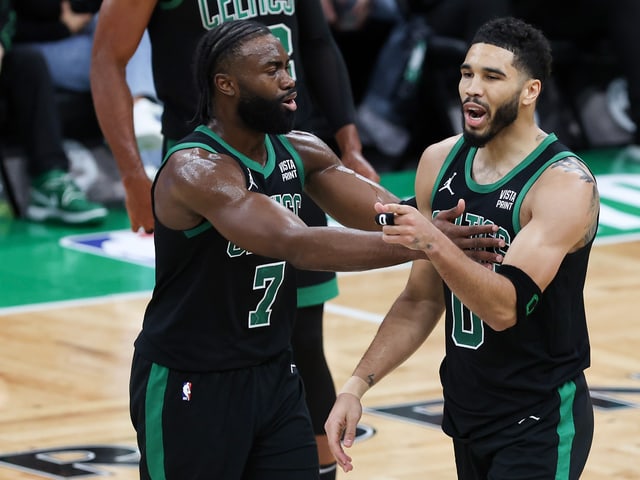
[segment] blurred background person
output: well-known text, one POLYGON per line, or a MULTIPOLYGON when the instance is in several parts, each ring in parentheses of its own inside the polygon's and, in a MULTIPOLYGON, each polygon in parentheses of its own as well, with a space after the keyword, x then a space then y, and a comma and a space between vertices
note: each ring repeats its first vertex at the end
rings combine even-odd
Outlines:
POLYGON ((8 121, 5 122, 6 130, 2 132, 3 140, 16 142, 24 152, 26 160, 26 169, 31 185, 29 201, 25 214, 29 219, 37 221, 55 220, 71 224, 95 223, 104 219, 108 212, 104 206, 90 201, 69 174, 69 160, 64 149, 60 119, 54 97, 54 88, 47 64, 40 52, 25 45, 13 44, 16 15, 9 0, 0 0, 0 59, 2 66, 0 73, 0 99, 6 104, 8 121))

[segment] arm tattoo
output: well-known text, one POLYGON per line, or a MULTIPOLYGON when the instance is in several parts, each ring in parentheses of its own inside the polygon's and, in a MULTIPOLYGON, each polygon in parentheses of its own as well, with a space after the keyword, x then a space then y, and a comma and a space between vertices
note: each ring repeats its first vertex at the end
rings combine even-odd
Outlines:
POLYGON ((561 168, 567 172, 578 172, 581 179, 587 183, 595 183, 594 179, 584 164, 575 157, 566 157, 553 164, 551 168, 561 168))
POLYGON ((591 201, 590 205, 589 210, 591 221, 588 229, 585 234, 584 242, 587 243, 595 236, 597 231, 600 206, 600 202, 598 190, 594 181, 593 185, 591 201))
POLYGON ((568 157, 559 161, 552 166, 552 168, 561 168, 567 172, 577 172, 579 175, 581 180, 589 184, 592 184, 592 192, 591 201, 589 207, 589 211, 590 223, 587 228, 583 239, 583 243, 588 243, 595 235, 597 231, 600 202, 597 186, 594 178, 586 166, 578 159, 574 157, 568 157))
POLYGON ((369 386, 370 387, 374 385, 374 380, 375 374, 373 373, 367 375, 367 380, 366 380, 369 386))

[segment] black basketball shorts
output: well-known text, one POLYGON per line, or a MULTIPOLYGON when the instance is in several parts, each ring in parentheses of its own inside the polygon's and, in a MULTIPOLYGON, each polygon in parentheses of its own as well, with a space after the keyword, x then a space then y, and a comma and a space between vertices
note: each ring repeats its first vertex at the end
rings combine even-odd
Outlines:
POLYGON ((506 428, 481 438, 468 441, 454 440, 454 447, 458 478, 468 480, 578 480, 584 468, 592 442, 594 425, 592 404, 584 375, 580 374, 577 378, 562 385, 555 394, 543 405, 537 405, 535 411, 506 428))
POLYGON ((319 461, 311 422, 304 398, 302 382, 292 361, 290 352, 286 352, 270 362, 250 368, 210 373, 192 373, 172 370, 149 361, 137 354, 134 355, 130 383, 130 411, 140 451, 140 478, 159 480, 318 480, 319 461))

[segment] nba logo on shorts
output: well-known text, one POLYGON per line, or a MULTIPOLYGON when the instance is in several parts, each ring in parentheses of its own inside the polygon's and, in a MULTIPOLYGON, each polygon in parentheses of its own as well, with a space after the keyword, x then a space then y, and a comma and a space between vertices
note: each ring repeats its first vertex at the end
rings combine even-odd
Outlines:
POLYGON ((190 401, 191 399, 191 389, 192 385, 191 382, 184 382, 182 388, 182 400, 185 401, 190 401))

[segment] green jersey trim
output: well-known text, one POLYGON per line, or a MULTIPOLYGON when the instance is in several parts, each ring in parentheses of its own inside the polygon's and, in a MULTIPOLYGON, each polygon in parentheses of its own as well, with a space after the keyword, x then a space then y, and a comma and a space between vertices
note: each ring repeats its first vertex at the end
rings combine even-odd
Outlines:
POLYGON ((473 146, 469 151, 465 160, 465 176, 467 185, 470 190, 476 193, 489 193, 501 187, 508 182, 521 171, 529 165, 553 142, 557 141, 556 135, 552 133, 547 136, 530 154, 507 174, 495 183, 487 184, 478 184, 472 177, 472 172, 473 160, 479 148, 473 146))
POLYGON ((230 152, 235 156, 247 167, 262 174, 266 178, 272 173, 275 167, 275 150, 269 136, 265 134, 265 145, 267 153, 267 158, 264 166, 248 157, 234 148, 221 138, 220 136, 204 125, 200 125, 195 130, 209 136, 225 147, 230 152))
POLYGON ((169 148, 167 152, 162 161, 163 165, 167 160, 174 152, 186 149, 193 148, 201 148, 205 150, 209 151, 213 153, 218 153, 208 145, 200 142, 188 142, 184 143, 174 143, 172 147, 169 148))

